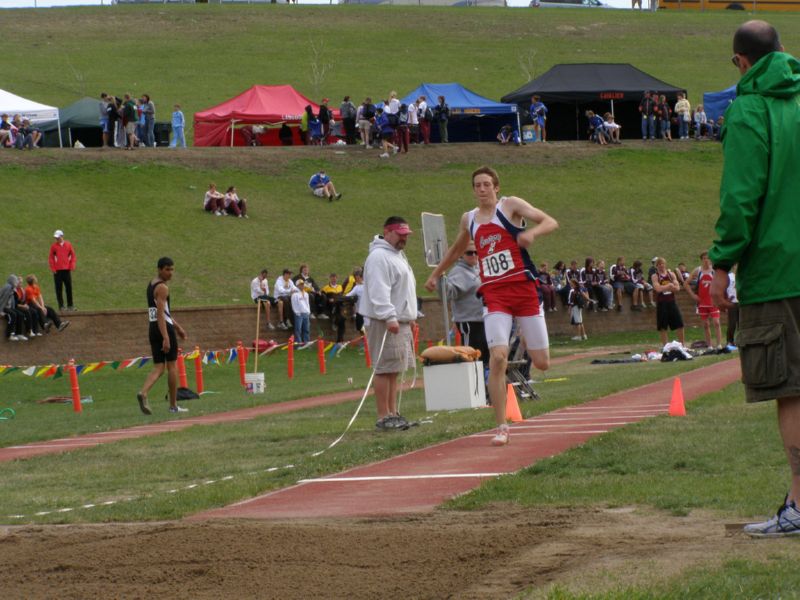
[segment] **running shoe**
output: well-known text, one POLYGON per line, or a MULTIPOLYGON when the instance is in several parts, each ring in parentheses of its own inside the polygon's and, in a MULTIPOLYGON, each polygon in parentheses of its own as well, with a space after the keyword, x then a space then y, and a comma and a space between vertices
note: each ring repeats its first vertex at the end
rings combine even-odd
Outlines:
POLYGON ((177 405, 175 406, 170 406, 169 408, 169 412, 172 413, 184 413, 189 412, 189 409, 177 405))
POLYGON ((275 330, 275 326, 271 323, 268 323, 268 328, 271 330, 275 330))
POLYGON ((342 193, 337 193, 335 197, 337 199, 335 200, 340 200, 342 197, 342 193))
POLYGON ((491 442, 493 446, 503 446, 508 444, 510 435, 509 426, 506 424, 498 426, 496 435, 492 438, 491 442))
POLYGON ((744 532, 750 536, 756 538, 769 537, 779 537, 800 535, 800 514, 794 501, 787 504, 788 496, 784 503, 778 510, 776 516, 764 522, 749 524, 744 527, 744 532))
POLYGON ((137 393, 137 398, 141 411, 146 415, 151 415, 152 413, 150 408, 146 397, 142 392, 137 393))

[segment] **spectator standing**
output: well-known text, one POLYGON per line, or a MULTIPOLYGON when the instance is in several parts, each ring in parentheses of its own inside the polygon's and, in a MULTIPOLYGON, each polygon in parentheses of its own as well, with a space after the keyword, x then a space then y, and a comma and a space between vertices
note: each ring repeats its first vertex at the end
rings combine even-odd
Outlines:
POLYGON ((765 21, 747 21, 734 34, 732 61, 742 76, 737 86, 737 97, 726 112, 726 122, 722 137, 724 162, 720 192, 720 214, 716 226, 716 236, 710 254, 714 269, 712 299, 715 305, 726 308, 731 304, 725 299, 729 270, 738 263, 737 288, 740 306, 738 340, 747 402, 757 402, 776 399, 779 428, 791 474, 791 487, 776 515, 767 521, 745 526, 744 532, 754 537, 774 537, 800 534, 800 400, 800 280, 797 261, 800 245, 796 224, 800 218, 797 190, 799 183, 800 146, 796 142, 800 121, 800 61, 785 52, 776 30, 765 21))
POLYGON ((537 141, 546 142, 546 117, 548 110, 537 94, 532 97, 530 108, 530 113, 537 141))
POLYGON ((155 106, 148 94, 143 94, 142 97, 143 102, 142 106, 142 110, 145 117, 145 145, 151 147, 156 147, 155 134, 154 136, 155 116, 155 106))
POLYGON ((388 116, 380 106, 376 111, 375 123, 379 130, 381 138, 383 152, 380 156, 380 158, 389 158, 390 147, 394 155, 398 153, 398 146, 393 143, 395 136, 395 131, 389 120, 388 116))
POLYGON ((575 329, 576 335, 571 338, 574 341, 588 340, 582 318, 582 313, 583 307, 587 304, 589 299, 587 293, 581 289, 578 279, 569 279, 570 288, 567 302, 570 312, 570 323, 575 329))
POLYGON ((126 136, 126 150, 133 150, 136 144, 137 111, 136 104, 129 94, 125 94, 123 105, 122 120, 126 136))
POLYGON ((338 200, 342 198, 342 194, 337 192, 333 183, 324 169, 322 169, 310 177, 308 185, 314 196, 321 198, 327 198, 331 203, 334 198, 338 200))
POLYGON ((433 112, 427 103, 426 96, 422 95, 416 100, 417 108, 417 115, 419 120, 419 124, 422 143, 426 145, 430 144, 430 136, 431 124, 433 120, 433 112))
POLYGON ((556 292, 552 276, 549 270, 549 266, 547 262, 540 263, 539 272, 537 278, 539 283, 538 287, 541 303, 547 312, 557 311, 556 300, 556 292))
POLYGON ((178 336, 183 340, 187 339, 187 334, 171 314, 171 309, 168 283, 174 274, 174 262, 168 257, 161 257, 157 263, 157 276, 149 282, 146 293, 148 306, 149 338, 154 368, 148 375, 137 397, 140 409, 146 415, 152 414, 147 397, 148 392, 166 370, 168 377, 169 412, 174 413, 188 412, 188 409, 178 406, 177 401, 178 376, 177 361, 178 346, 177 341, 178 336))
POLYGON ((370 136, 372 125, 374 121, 376 113, 376 109, 370 97, 366 97, 358 110, 357 118, 362 142, 366 150, 370 147, 370 136))
POLYGON ((304 145, 309 145, 311 140, 309 134, 310 122, 316 118, 313 113, 313 109, 311 105, 307 105, 301 118, 300 125, 300 134, 301 140, 304 145))
POLYGON ((173 137, 170 146, 174 148, 178 145, 183 148, 186 148, 185 133, 184 131, 185 127, 185 118, 183 113, 179 104, 175 104, 171 120, 173 137))
POLYGON ((310 314, 309 295, 305 290, 305 282, 302 275, 295 280, 296 292, 291 295, 291 304, 294 315, 294 336, 296 344, 307 344, 310 340, 310 314))
MULTIPOLYGON (((349 292, 345 295, 346 299, 352 302, 355 309, 354 317, 355 323, 355 329, 360 332, 364 332, 364 317, 357 310, 359 300, 363 293, 363 286, 364 288, 363 277, 360 275, 355 275, 355 284, 349 292)), ((418 309, 418 318, 420 315, 418 309)))
POLYGON ((397 412, 398 373, 414 367, 413 336, 410 327, 417 317, 416 286, 413 272, 404 252, 408 236, 412 232, 405 218, 394 216, 386 220, 383 227, 383 235, 376 235, 370 245, 364 269, 364 289, 358 305, 358 312, 368 319, 366 331, 374 366, 374 384, 377 417, 376 428, 383 431, 408 427, 408 421, 397 412))
POLYGON ((401 152, 408 153, 410 139, 409 116, 408 106, 404 103, 399 106, 397 117, 397 123, 396 136, 397 144, 401 152))
POLYGON ((657 113, 659 118, 660 128, 660 134, 663 140, 672 141, 671 128, 671 109, 666 99, 665 95, 660 95, 657 107, 657 113))
POLYGON ((676 115, 678 122, 678 133, 681 140, 689 139, 689 125, 691 121, 691 106, 684 93, 678 93, 678 99, 674 108, 674 114, 676 115))
POLYGON ((144 141, 146 137, 145 118, 143 110, 143 102, 141 98, 137 98, 135 101, 137 114, 136 137, 138 140, 140 145, 143 147, 144 141))
POLYGON ((59 309, 60 312, 65 309, 63 293, 66 290, 66 310, 71 311, 75 310, 73 302, 72 273, 75 269, 76 265, 76 256, 72 244, 68 241, 64 239, 64 233, 61 229, 54 232, 55 241, 51 244, 49 255, 49 263, 50 269, 54 276, 55 291, 59 309))
POLYGON ((695 130, 695 139, 700 140, 701 139, 706 136, 711 137, 713 134, 713 123, 709 124, 703 105, 699 104, 696 109, 694 114, 695 130), (704 135, 704 129, 705 131, 705 136, 704 135))
POLYGON ((714 304, 711 293, 711 287, 714 276, 714 271, 707 252, 700 254, 701 264, 692 273, 689 280, 696 282, 696 294, 688 282, 683 286, 697 304, 697 311, 703 323, 706 345, 712 348, 710 319, 713 324, 718 349, 722 347, 722 339, 720 319, 720 309, 714 304))
POLYGON ((668 343, 668 329, 676 332, 680 343, 685 345, 684 326, 680 310, 675 299, 675 294, 680 291, 681 285, 676 275, 666 267, 665 258, 657 257, 655 261, 655 271, 651 276, 651 284, 656 293, 657 309, 656 315, 657 327, 661 340, 662 347, 668 343))
POLYGON ((441 95, 438 98, 438 103, 434 110, 434 117, 439 127, 440 143, 449 143, 448 132, 448 126, 450 115, 450 109, 446 102, 445 96, 441 95))
POLYGON ((348 145, 352 145, 356 144, 356 122, 357 108, 351 100, 349 95, 344 97, 340 107, 340 113, 345 134, 345 140, 348 145))
POLYGON ((102 145, 107 147, 109 140, 109 121, 107 112, 107 108, 109 103, 108 95, 103 91, 100 96, 101 99, 98 106, 99 110, 99 121, 102 132, 102 145))
POLYGON ((321 125, 321 144, 326 144, 331 130, 331 121, 332 119, 330 110, 328 106, 329 99, 324 97, 319 107, 318 115, 318 119, 321 125))
POLYGON ((655 125, 656 103, 650 91, 645 91, 642 99, 638 108, 642 118, 642 127, 641 125, 642 140, 644 141, 648 139, 648 134, 650 140, 655 140, 655 125))
POLYGON ((299 274, 294 280, 295 285, 300 289, 304 289, 309 297, 309 303, 311 311, 310 315, 310 319, 315 319, 318 314, 321 319, 329 319, 325 309, 326 302, 324 296, 321 292, 319 287, 313 278, 310 274, 308 263, 302 263, 299 267, 299 274), (302 279, 302 286, 300 282, 302 279))
POLYGON ((408 123, 410 134, 410 142, 414 144, 419 144, 419 118, 417 110, 417 102, 412 102, 407 106, 408 114, 408 123))
POLYGON ((271 321, 270 314, 272 306, 276 306, 281 302, 269 294, 268 269, 262 269, 258 276, 252 280, 250 285, 251 297, 255 304, 260 302, 265 314, 265 319, 268 329, 274 330, 275 328, 271 321))
POLYGON ((465 251, 449 272, 446 282, 446 295, 452 304, 452 319, 461 335, 463 344, 480 350, 484 364, 488 369, 489 350, 486 338, 483 320, 483 304, 481 300, 476 294, 481 284, 477 253, 474 242, 470 241, 465 251))

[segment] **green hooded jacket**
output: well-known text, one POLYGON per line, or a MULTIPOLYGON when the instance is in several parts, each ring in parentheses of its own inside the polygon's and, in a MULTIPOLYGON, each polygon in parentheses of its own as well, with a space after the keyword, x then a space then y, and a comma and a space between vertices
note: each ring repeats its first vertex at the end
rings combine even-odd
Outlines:
POLYGON ((720 215, 716 224, 716 239, 708 254, 715 267, 729 269, 738 262, 737 293, 739 302, 744 305, 800 296, 800 61, 785 53, 773 52, 763 57, 750 68, 737 85, 737 99, 727 108, 722 135, 724 162, 720 194, 720 215))

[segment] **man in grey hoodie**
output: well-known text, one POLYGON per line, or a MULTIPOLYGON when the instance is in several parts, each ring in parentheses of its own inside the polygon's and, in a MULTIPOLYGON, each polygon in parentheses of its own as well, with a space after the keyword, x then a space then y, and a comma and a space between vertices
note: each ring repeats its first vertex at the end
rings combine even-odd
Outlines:
POLYGON ((7 282, 0 290, 0 317, 5 317, 7 321, 6 337, 10 341, 27 341, 27 337, 23 335, 22 327, 23 323, 22 315, 18 311, 15 306, 15 290, 19 281, 16 275, 13 274, 8 277, 7 282))
POLYGON ((364 289, 359 301, 358 313, 365 317, 366 332, 370 353, 374 360, 376 408, 377 416, 376 429, 388 430, 408 427, 408 423, 398 412, 397 406, 398 378, 399 373, 414 366, 413 337, 411 328, 417 317, 416 285, 413 272, 403 251, 408 236, 412 231, 403 217, 389 217, 384 224, 383 235, 376 235, 369 248, 369 253, 364 266, 364 289))

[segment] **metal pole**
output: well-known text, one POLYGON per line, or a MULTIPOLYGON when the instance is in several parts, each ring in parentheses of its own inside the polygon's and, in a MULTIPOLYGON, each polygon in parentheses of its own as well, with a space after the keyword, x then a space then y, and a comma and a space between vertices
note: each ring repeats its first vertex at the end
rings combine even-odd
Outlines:
POLYGON ((450 344, 450 327, 449 308, 448 306, 446 289, 447 279, 447 275, 443 275, 440 279, 440 292, 443 310, 444 328, 445 334, 444 338, 446 346, 450 344))

